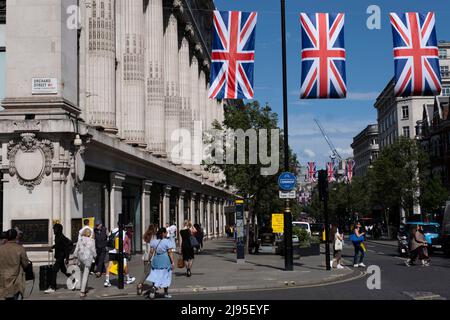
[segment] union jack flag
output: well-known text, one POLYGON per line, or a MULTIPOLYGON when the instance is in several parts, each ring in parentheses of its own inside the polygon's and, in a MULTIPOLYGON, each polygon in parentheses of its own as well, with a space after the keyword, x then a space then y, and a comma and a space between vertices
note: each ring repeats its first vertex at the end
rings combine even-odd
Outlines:
POLYGON ((214 37, 212 47, 212 61, 210 83, 209 97, 213 99, 250 99, 254 98, 253 82, 255 39, 257 15, 256 11, 251 13, 235 11, 226 12, 214 11, 213 17, 214 21, 214 37))
POLYGON ((316 181, 316 166, 315 162, 308 162, 308 176, 307 174, 308 180, 309 182, 313 182, 316 181))
POLYGON ((346 175, 347 181, 351 182, 351 181, 353 177, 353 173, 354 169, 355 161, 351 159, 348 159, 346 165, 346 175))
POLYGON ((345 15, 342 13, 337 14, 319 13, 309 15, 305 13, 301 13, 302 54, 301 52, 302 62, 301 93, 301 99, 330 98, 345 98, 347 93, 345 65, 346 57, 346 53, 344 41, 344 21, 345 15))
POLYGON ((328 182, 334 182, 336 180, 334 176, 334 164, 333 162, 329 162, 326 164, 327 170, 328 182))
POLYGON ((389 14, 393 33, 394 50, 395 72, 395 96, 432 96, 439 95, 441 91, 441 78, 439 64, 439 58, 435 26, 435 15, 432 11, 425 15, 417 13, 407 13, 400 15, 393 13, 389 14))

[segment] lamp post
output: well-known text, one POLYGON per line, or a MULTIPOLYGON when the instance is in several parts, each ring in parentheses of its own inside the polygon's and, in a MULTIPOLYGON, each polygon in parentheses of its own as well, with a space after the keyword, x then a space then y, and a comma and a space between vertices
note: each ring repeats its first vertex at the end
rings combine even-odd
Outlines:
MULTIPOLYGON (((286 17, 285 0, 281 0, 281 18, 282 40, 282 58, 283 80, 283 109, 284 131, 284 166, 285 172, 289 172, 289 155, 288 132, 288 123, 287 78, 286 45, 286 17)), ((285 271, 293 271, 293 257, 292 234, 292 217, 289 199, 285 199, 284 220, 284 232, 285 254, 285 271)))

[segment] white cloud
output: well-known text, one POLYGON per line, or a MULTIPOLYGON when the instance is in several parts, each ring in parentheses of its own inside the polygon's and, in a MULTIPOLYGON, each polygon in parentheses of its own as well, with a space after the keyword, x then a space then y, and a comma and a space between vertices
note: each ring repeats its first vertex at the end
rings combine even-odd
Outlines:
POLYGON ((315 152, 309 149, 304 149, 303 152, 307 157, 311 158, 315 158, 316 156, 316 154, 314 153, 315 152))

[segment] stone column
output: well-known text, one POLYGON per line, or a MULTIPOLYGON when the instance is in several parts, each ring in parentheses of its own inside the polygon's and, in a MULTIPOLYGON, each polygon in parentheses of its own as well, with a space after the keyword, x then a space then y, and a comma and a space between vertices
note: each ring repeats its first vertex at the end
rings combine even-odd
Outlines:
POLYGON ((119 20, 116 22, 121 26, 118 28, 119 32, 117 59, 119 64, 118 67, 121 71, 117 86, 121 87, 120 92, 121 115, 122 131, 123 137, 127 143, 141 147, 145 147, 145 118, 144 69, 144 26, 143 1, 128 0, 116 1, 119 20))
POLYGON ((199 82, 199 119, 202 123, 202 128, 205 132, 206 128, 206 124, 207 122, 206 115, 206 98, 207 100, 206 83, 205 74, 203 70, 200 71, 199 82))
POLYGON ((142 188, 141 207, 142 235, 144 235, 147 229, 151 222, 150 220, 151 216, 151 189, 153 182, 148 180, 144 180, 143 182, 142 180, 142 188))
POLYGON ((190 209, 189 220, 193 222, 193 223, 197 223, 199 222, 196 216, 195 207, 195 203, 196 193, 192 192, 191 191, 190 200, 190 209))
POLYGON ((110 195, 110 226, 111 230, 117 227, 118 221, 118 217, 119 213, 122 213, 122 193, 123 187, 122 185, 125 180, 126 176, 124 174, 116 172, 111 172, 110 175, 111 192, 110 195))
POLYGON ((178 142, 179 141, 172 141, 171 137, 175 130, 179 129, 180 125, 180 116, 181 102, 179 84, 179 69, 178 46, 178 25, 176 17, 172 13, 168 18, 168 23, 164 37, 164 69, 165 91, 165 127, 166 151, 168 159, 176 163, 180 160, 178 154, 171 154, 178 142))
POLYGON ((199 172, 200 168, 199 164, 201 163, 200 155, 202 147, 201 146, 202 139, 201 134, 202 125, 200 122, 200 102, 199 104, 200 91, 199 86, 200 82, 198 60, 194 55, 191 61, 191 97, 192 119, 192 125, 193 131, 192 135, 193 139, 192 148, 192 159, 193 169, 195 172, 199 172))
POLYGON ((184 167, 188 170, 192 170, 191 163, 191 144, 192 146, 191 140, 193 136, 192 109, 191 105, 192 101, 191 96, 191 73, 189 53, 189 43, 186 37, 183 37, 179 54, 180 80, 181 111, 180 118, 180 128, 189 132, 190 139, 188 140, 181 139, 182 150, 180 150, 180 156, 184 167))
POLYGON ((206 204, 207 206, 207 210, 206 214, 207 218, 207 222, 208 238, 211 239, 212 239, 213 235, 213 223, 211 208, 211 202, 212 198, 209 196, 208 195, 206 204))
POLYGON ((162 216, 162 220, 160 224, 160 225, 165 227, 166 223, 169 223, 170 217, 170 195, 172 188, 171 186, 164 186, 163 189, 163 201, 162 216))
POLYGON ((205 196, 201 194, 199 198, 200 203, 199 204, 199 222, 201 225, 205 230, 205 231, 208 230, 204 228, 206 228, 204 213, 205 200, 205 196))
POLYGON ((218 208, 218 223, 219 229, 218 236, 221 237, 223 236, 224 228, 223 218, 222 203, 222 199, 219 199, 217 204, 218 208))
POLYGON ((165 156, 165 122, 164 99, 164 32, 163 9, 162 0, 150 0, 145 15, 145 40, 146 45, 145 60, 145 82, 146 88, 145 127, 147 150, 157 156, 165 156))
POLYGON ((178 211, 177 226, 179 230, 183 227, 184 221, 185 220, 184 213, 184 204, 185 190, 181 189, 180 189, 179 193, 178 204, 178 211))
POLYGON ((91 5, 83 4, 81 11, 85 14, 82 18, 83 29, 83 36, 80 40, 84 50, 83 54, 80 53, 85 68, 80 67, 83 73, 80 72, 80 79, 83 75, 83 83, 85 80, 85 87, 80 89, 80 102, 85 103, 85 119, 88 124, 101 128, 108 132, 117 133, 116 119, 115 64, 116 53, 115 52, 115 0, 104 0, 91 3, 91 5))
POLYGON ((213 210, 212 215, 213 213, 213 236, 214 238, 218 238, 218 219, 217 202, 217 198, 213 198, 212 205, 213 203, 213 210))

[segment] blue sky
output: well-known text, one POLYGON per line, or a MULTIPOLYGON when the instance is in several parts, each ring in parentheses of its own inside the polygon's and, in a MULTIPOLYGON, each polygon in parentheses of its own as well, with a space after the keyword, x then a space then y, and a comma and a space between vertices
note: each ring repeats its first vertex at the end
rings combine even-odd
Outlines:
MULTIPOLYGON (((286 0, 287 22, 289 133, 290 144, 299 157, 302 165, 309 161, 318 161, 318 168, 323 167, 330 153, 329 148, 312 119, 317 118, 322 124, 341 155, 346 158, 352 154, 350 145, 353 137, 370 123, 376 123, 376 111, 373 105, 378 94, 385 86, 394 73, 394 67, 392 49, 392 34, 388 16, 390 11, 399 13, 414 11, 423 12, 432 11, 436 12, 436 27, 438 40, 450 40, 450 6, 448 1, 430 0, 426 1, 412 0, 369 1, 365 0, 330 1, 306 0, 286 0), (299 100, 301 67, 300 56, 301 46, 299 12, 313 13, 318 12, 345 12, 345 39, 347 54, 347 76, 348 98, 344 100, 299 100), (366 22, 370 15, 365 12, 370 5, 378 5, 381 10, 381 30, 369 30, 366 26, 366 22)), ((282 93, 280 0, 215 0, 216 6, 219 10, 258 11, 258 22, 256 32, 255 84, 255 99, 263 104, 267 102, 280 117, 280 128, 282 124, 282 93)))

